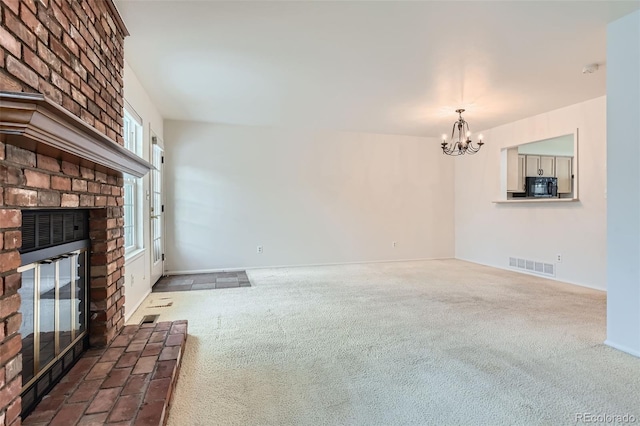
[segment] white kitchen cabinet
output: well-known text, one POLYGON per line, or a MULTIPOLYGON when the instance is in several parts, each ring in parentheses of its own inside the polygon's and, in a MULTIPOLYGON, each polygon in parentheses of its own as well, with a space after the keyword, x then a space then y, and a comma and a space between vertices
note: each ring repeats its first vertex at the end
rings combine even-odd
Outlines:
POLYGON ((526 192, 526 155, 519 154, 518 159, 518 184, 519 192, 526 192))
POLYGON ((541 172, 542 170, 541 176, 544 177, 554 177, 555 175, 555 158, 553 157, 546 156, 542 156, 540 157, 541 161, 541 172))
POLYGON ((566 194, 572 192, 572 157, 555 157, 555 177, 557 177, 558 189, 558 194, 566 194))
POLYGON ((555 157, 549 156, 526 155, 526 177, 555 177, 555 157))
POLYGON ((525 192, 525 155, 519 154, 516 146, 516 148, 507 149, 507 192, 525 192))

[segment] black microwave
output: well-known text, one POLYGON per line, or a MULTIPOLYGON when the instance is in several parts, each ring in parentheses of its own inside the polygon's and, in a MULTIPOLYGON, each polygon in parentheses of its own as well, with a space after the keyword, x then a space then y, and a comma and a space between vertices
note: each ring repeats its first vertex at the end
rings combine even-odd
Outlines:
POLYGON ((546 198, 557 197, 557 190, 558 186, 556 177, 526 177, 526 197, 535 197, 546 198))

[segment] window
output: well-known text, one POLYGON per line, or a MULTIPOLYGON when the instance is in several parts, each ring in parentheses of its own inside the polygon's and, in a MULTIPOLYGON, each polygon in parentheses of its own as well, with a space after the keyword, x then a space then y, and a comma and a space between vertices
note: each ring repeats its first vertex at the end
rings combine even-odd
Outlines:
POLYGON ((124 225, 125 251, 127 252, 132 250, 138 248, 136 234, 136 201, 137 179, 129 175, 124 174, 124 225))
MULTIPOLYGON (((124 173, 124 227, 125 253, 129 253, 142 247, 142 239, 140 235, 141 229, 141 221, 139 216, 142 211, 141 197, 139 193, 141 186, 141 179, 135 177, 124 173)), ((126 105, 124 116, 124 147, 134 153, 140 156, 142 146, 142 120, 126 105)))

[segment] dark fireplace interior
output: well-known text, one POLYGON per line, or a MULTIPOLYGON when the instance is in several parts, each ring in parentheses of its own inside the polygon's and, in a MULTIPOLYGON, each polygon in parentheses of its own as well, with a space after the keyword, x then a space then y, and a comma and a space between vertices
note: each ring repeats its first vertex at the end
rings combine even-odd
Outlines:
POLYGON ((87 210, 64 211, 60 210, 24 210, 23 214, 21 260, 22 286, 19 291, 21 297, 22 323, 20 329, 22 340, 23 385, 22 390, 22 413, 23 419, 72 366, 88 347, 87 316, 88 255, 90 246, 87 210))

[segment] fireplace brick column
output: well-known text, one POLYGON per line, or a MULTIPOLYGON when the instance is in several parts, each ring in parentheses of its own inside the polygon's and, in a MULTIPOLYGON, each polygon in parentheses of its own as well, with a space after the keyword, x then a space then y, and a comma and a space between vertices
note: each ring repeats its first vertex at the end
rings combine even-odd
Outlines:
MULTIPOLYGON (((20 353, 22 343, 20 334, 18 333, 22 318, 19 312, 20 298, 17 292, 20 286, 20 275, 14 271, 20 264, 20 258, 17 248, 21 243, 19 227, 21 226, 21 211, 17 209, 0 209, 0 271, 4 272, 0 277, 0 401, 5 404, 6 412, 0 415, 1 424, 9 425, 18 418, 21 410, 20 395, 22 384, 21 374, 22 368, 20 353)), ((4 158, 4 146, 0 146, 0 158, 4 158)), ((0 194, 5 192, 0 188, 0 194)))
MULTIPOLYGON (((123 192, 122 175, 67 157, 49 157, 8 144, 6 136, 0 134, 0 426, 19 425, 22 360, 20 356, 21 337, 18 332, 21 322, 19 289, 22 281, 16 270, 20 265, 19 248, 21 244, 21 210, 35 208, 90 208, 90 235, 92 242, 89 328, 91 345, 105 346, 123 326, 124 283, 123 192)), ((111 0, 0 0, 0 91, 41 93, 122 146, 123 106, 124 38, 128 33, 111 0)))
MULTIPOLYGON (((91 285, 90 294, 91 306, 90 337, 92 345, 103 346, 110 342, 124 325, 124 304, 125 300, 124 291, 124 238, 122 234, 122 228, 124 221, 121 207, 110 207, 90 211, 90 234, 92 242, 91 271, 91 285)), ((122 197, 116 197, 116 203, 122 205, 122 197)))

